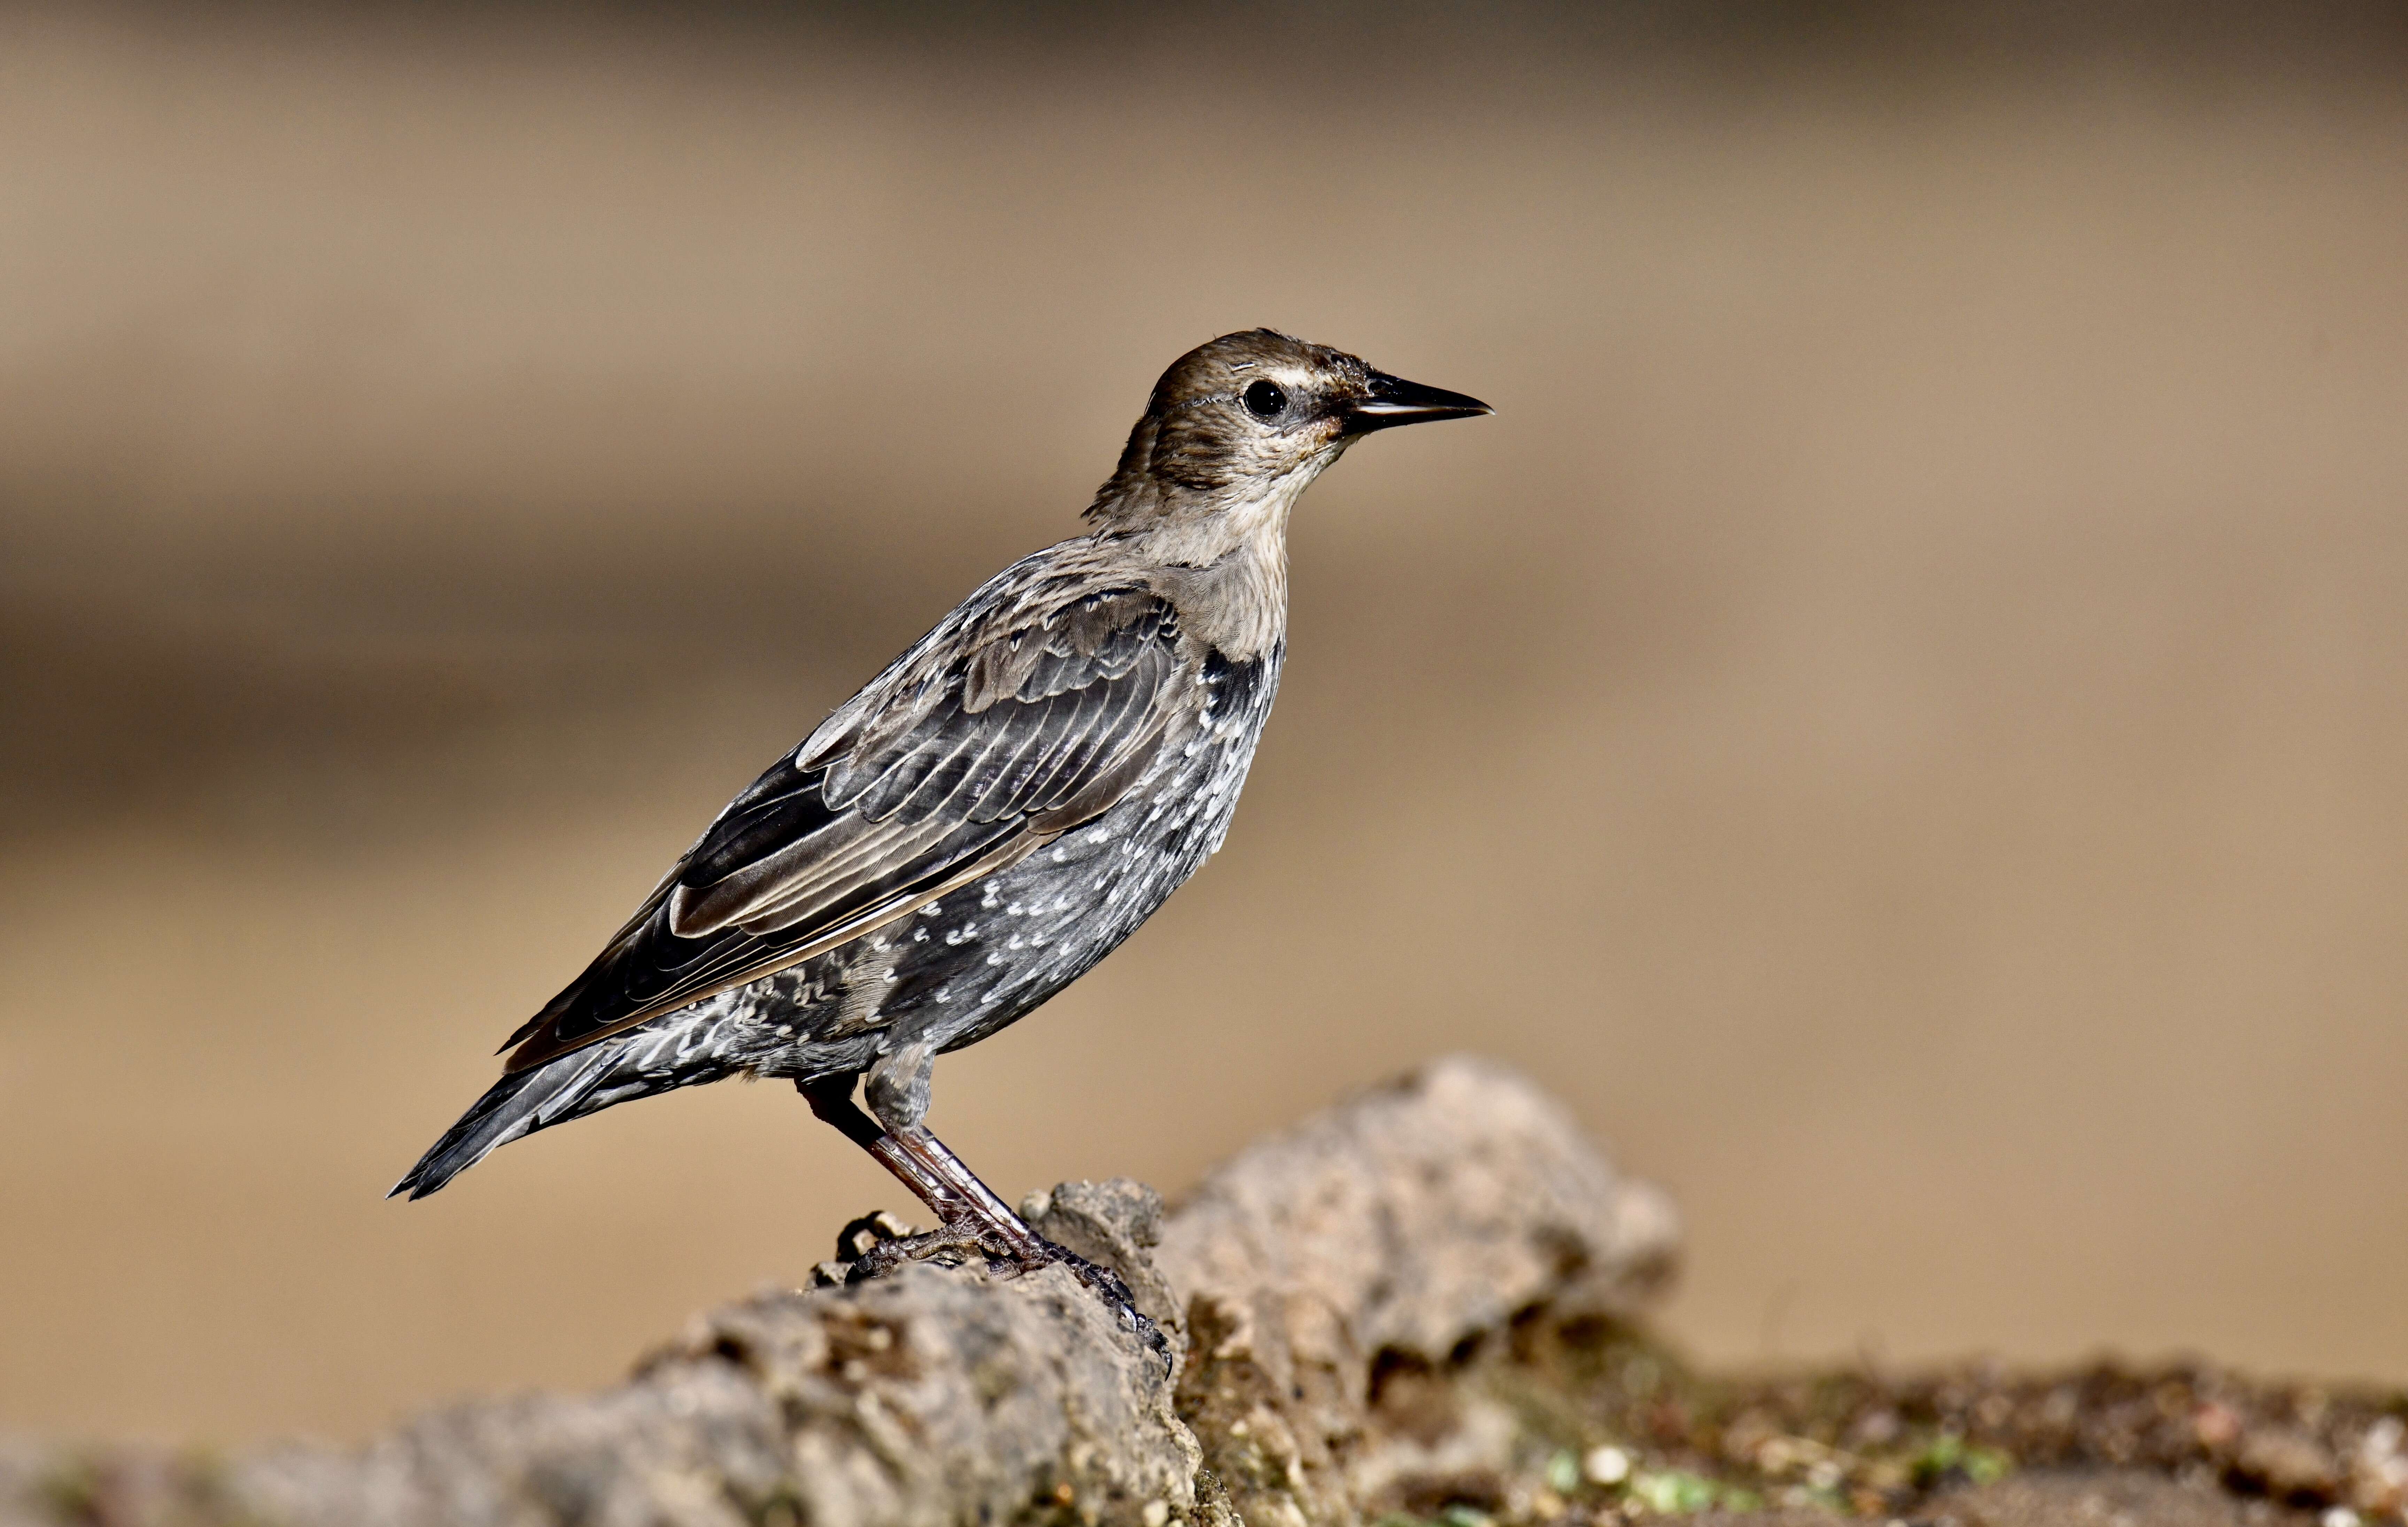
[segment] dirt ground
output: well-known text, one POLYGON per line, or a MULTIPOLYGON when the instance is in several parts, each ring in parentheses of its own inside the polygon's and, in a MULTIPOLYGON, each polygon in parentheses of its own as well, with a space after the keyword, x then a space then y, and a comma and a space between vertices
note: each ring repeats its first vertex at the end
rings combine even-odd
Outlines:
POLYGON ((1994 1363, 1893 1373, 1855 1366, 1737 1377, 1693 1370, 1641 1330, 1601 1320, 1553 1326, 1541 1320, 1512 1333, 1501 1351, 1460 1354, 1461 1372, 1398 1371, 1375 1382, 1390 1427, 1441 1435, 1467 1394, 1504 1399, 1531 1436, 1558 1440, 1539 1469, 1517 1477, 1428 1475, 1400 1482, 1386 1505, 1395 1515, 1462 1525, 1472 1516, 1533 1524, 1620 1521, 1694 1512, 1701 1521, 1828 1521, 1832 1514, 1993 1527, 2027 1522, 2140 1524, 2408 1519, 2408 1391, 2265 1382, 2204 1364, 2017 1370, 1994 1363))

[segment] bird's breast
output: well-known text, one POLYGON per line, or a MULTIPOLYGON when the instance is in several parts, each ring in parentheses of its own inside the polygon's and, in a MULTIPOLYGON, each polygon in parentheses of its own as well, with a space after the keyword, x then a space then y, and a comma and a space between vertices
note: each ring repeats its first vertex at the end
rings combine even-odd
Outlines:
POLYGON ((1005 870, 955 892, 867 942, 851 963, 878 989, 877 1012, 883 1022, 944 1014, 966 1033, 987 1033, 1039 1004, 1090 968, 1140 926, 1222 843, 1275 694, 1281 653, 1277 647, 1255 659, 1210 655, 1197 675, 1201 700, 1189 725, 1167 735, 1154 764, 1115 806, 1005 870))

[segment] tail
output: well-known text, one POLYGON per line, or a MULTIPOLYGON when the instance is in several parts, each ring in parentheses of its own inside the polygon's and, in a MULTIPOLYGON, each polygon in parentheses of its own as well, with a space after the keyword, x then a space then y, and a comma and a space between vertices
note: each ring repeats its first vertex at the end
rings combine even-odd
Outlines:
POLYGON ((540 1129, 595 1110, 635 1094, 623 1090, 598 1091, 616 1066, 622 1047, 607 1042, 567 1054, 539 1066, 504 1076, 453 1125, 387 1194, 387 1198, 407 1192, 411 1201, 425 1197, 501 1146, 540 1129))

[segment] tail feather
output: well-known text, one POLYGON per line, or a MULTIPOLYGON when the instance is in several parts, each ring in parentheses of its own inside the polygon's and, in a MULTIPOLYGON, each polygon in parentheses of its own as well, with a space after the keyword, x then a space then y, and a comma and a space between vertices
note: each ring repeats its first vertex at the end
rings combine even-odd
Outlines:
POLYGON ((608 1043, 567 1054, 540 1066, 504 1076, 443 1135, 388 1193, 388 1198, 407 1192, 411 1200, 423 1198, 504 1144, 619 1099, 596 1099, 593 1094, 612 1070, 620 1047, 608 1043))

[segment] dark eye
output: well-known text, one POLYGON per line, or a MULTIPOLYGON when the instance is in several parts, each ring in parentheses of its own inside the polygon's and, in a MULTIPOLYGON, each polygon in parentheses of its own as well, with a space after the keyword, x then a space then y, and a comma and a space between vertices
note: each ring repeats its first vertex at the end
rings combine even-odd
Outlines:
POLYGON ((1249 411, 1259 419, 1269 420, 1283 411, 1287 403, 1286 395, 1278 385, 1268 379, 1257 379, 1249 385, 1242 393, 1242 401, 1249 411))

